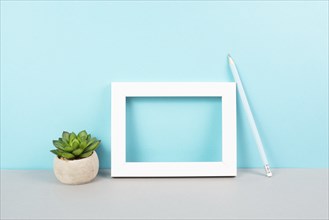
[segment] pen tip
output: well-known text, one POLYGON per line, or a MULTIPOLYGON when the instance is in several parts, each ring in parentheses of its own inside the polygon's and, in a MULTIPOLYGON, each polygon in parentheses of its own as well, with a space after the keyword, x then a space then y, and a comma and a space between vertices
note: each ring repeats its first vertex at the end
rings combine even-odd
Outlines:
POLYGON ((227 57, 230 58, 231 58, 231 55, 229 53, 227 57))
POLYGON ((265 164, 265 168, 266 174, 268 177, 272 177, 272 173, 268 164, 265 164))

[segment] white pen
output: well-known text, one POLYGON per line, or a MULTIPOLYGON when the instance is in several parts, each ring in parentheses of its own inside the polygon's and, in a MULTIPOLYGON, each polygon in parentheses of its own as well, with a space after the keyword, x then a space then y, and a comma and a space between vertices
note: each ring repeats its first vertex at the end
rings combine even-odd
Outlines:
POLYGON ((269 177, 273 176, 272 175, 267 159, 261 139, 252 113, 245 93, 244 90, 242 83, 240 79, 238 71, 234 62, 231 56, 229 54, 228 56, 228 60, 230 68, 237 85, 238 91, 239 92, 244 109, 247 115, 248 120, 254 137, 257 144, 258 150, 265 168, 266 174, 269 177))

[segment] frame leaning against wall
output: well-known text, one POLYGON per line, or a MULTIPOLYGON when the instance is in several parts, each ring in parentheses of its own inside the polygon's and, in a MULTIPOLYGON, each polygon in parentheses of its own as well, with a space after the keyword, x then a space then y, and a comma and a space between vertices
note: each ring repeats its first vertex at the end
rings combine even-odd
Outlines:
POLYGON ((135 82, 113 82, 111 85, 111 96, 112 100, 111 105, 111 173, 112 177, 167 177, 212 176, 236 176, 237 171, 236 150, 236 85, 232 82, 135 82), (221 97, 222 101, 222 161, 218 162, 126 162, 126 97, 221 97))

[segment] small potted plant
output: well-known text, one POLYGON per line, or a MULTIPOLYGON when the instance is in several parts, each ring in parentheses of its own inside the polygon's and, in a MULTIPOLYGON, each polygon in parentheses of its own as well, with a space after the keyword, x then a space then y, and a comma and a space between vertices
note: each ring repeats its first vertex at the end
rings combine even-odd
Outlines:
POLYGON ((77 136, 74 132, 70 133, 65 131, 62 133, 62 137, 57 140, 53 140, 53 145, 57 148, 50 151, 56 155, 54 162, 54 172, 57 179, 63 183, 68 184, 81 184, 89 182, 93 180, 96 176, 98 172, 99 168, 99 162, 98 157, 95 150, 97 149, 101 141, 93 137, 84 130, 84 131, 79 132, 77 136))

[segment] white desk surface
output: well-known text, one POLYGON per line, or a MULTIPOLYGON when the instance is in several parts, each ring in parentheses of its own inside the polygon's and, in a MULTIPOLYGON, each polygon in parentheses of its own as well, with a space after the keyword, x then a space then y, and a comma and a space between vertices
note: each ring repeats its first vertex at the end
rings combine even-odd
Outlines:
POLYGON ((231 178, 110 178, 110 170, 101 170, 93 182, 83 185, 65 185, 58 182, 51 170, 1 170, 1 219, 328 219, 328 169, 274 169, 272 178, 265 177, 262 169, 239 169, 237 177, 231 178))

